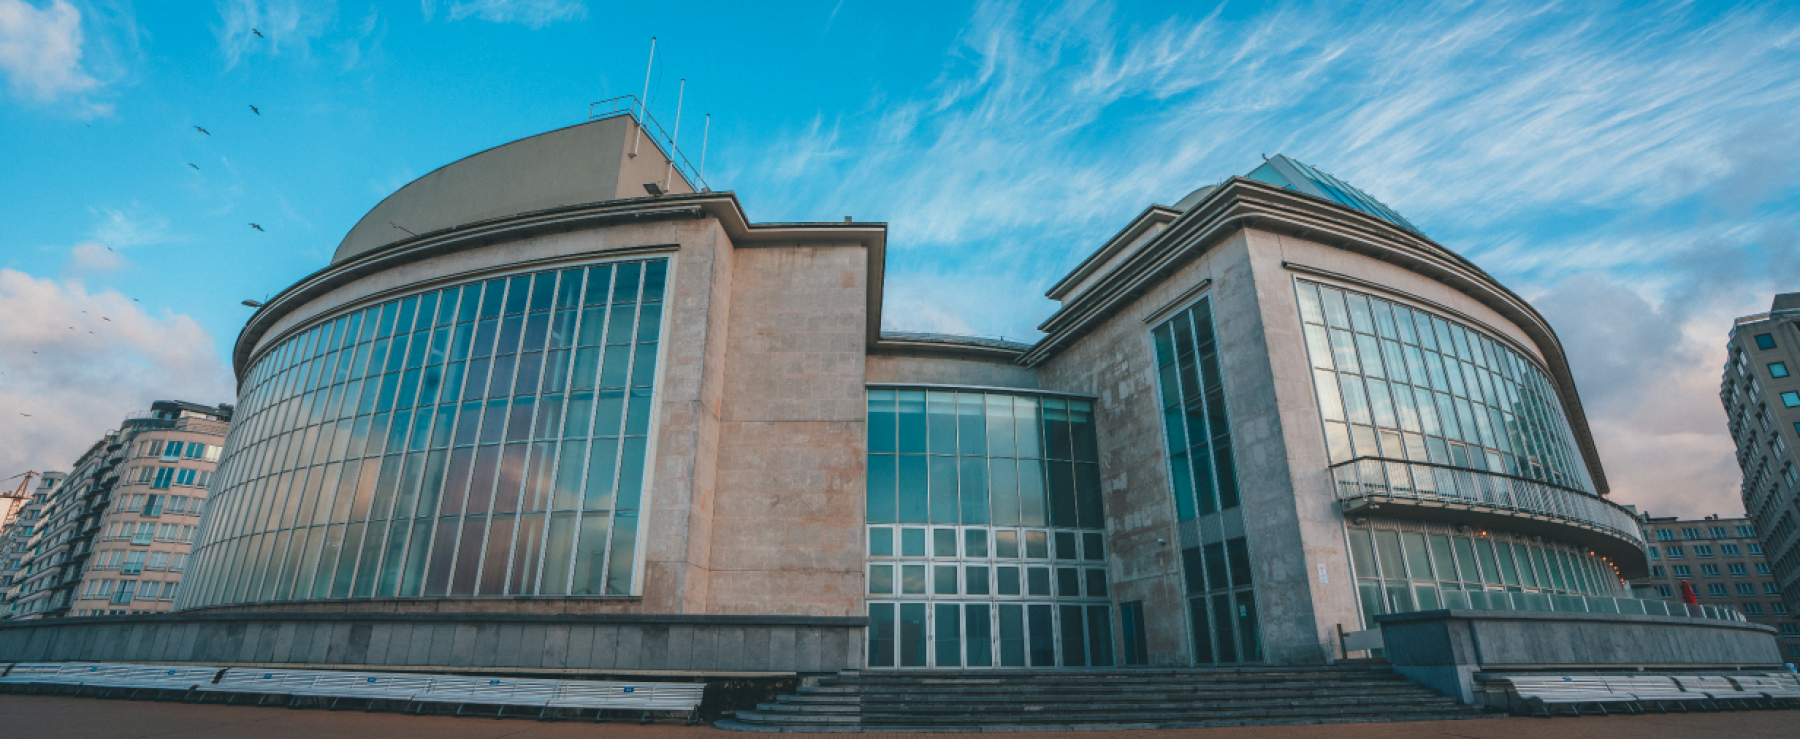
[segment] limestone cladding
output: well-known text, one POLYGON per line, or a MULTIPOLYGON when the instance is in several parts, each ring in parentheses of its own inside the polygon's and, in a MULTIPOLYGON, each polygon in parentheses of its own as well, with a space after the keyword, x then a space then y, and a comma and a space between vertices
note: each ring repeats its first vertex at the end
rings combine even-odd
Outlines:
POLYGON ((866 250, 858 245, 752 247, 734 252, 723 393, 719 402, 716 480, 714 484, 707 613, 834 616, 863 616, 863 546, 865 439, 866 250))
MULTIPOLYGON (((1316 269, 1390 288, 1388 296, 1415 303, 1419 297, 1468 316, 1539 354, 1530 339, 1498 313, 1458 291, 1413 272, 1326 245, 1256 229, 1244 229, 1211 247, 1094 327, 1038 368, 1042 388, 1096 395, 1115 601, 1145 601, 1150 653, 1183 665, 1191 654, 1180 565, 1149 330, 1169 312, 1206 294, 1212 302, 1243 499, 1244 527, 1254 562, 1263 640, 1268 660, 1276 664, 1318 663, 1337 657, 1337 625, 1359 623, 1341 520, 1327 484, 1327 458, 1294 293, 1295 265, 1311 268, 1306 277, 1332 283, 1316 269)), ((1347 281, 1351 289, 1373 289, 1347 281)))
POLYGON ((896 349, 885 349, 868 357, 868 383, 922 384, 1027 389, 1037 389, 1039 385, 1036 371, 1008 361, 973 359, 914 353, 896 349))
MULTIPOLYGON (((1102 482, 1108 525, 1110 582, 1115 602, 1143 601, 1150 656, 1160 666, 1188 666, 1193 654, 1179 560, 1179 542, 1163 435, 1152 345, 1147 322, 1157 310, 1209 279, 1214 301, 1231 299, 1220 288, 1245 271, 1241 236, 1234 236, 1174 273, 1038 368, 1044 388, 1095 395, 1102 482)), ((1235 374, 1238 368, 1228 362, 1225 369, 1227 393, 1241 392, 1244 381, 1235 374)), ((1216 324, 1222 329, 1230 325, 1231 309, 1215 301, 1216 324)), ((1234 398, 1228 399, 1235 435, 1244 422, 1234 398)), ((1223 354, 1230 359, 1238 353, 1229 333, 1221 335, 1223 354)), ((1264 615, 1265 631, 1272 617, 1264 615)), ((1249 292, 1248 284, 1236 289, 1249 292)))

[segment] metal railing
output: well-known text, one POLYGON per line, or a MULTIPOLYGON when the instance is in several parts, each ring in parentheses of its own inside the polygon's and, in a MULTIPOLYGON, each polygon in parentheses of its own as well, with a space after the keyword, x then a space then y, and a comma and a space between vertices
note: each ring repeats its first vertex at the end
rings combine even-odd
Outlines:
POLYGON ((1330 467, 1335 494, 1340 501, 1382 497, 1460 505, 1553 519, 1599 529, 1628 540, 1641 547, 1646 544, 1635 514, 1599 496, 1537 480, 1436 464, 1364 456, 1330 467))
POLYGON ((701 166, 697 167, 690 161, 676 144, 675 137, 665 130, 636 95, 629 94, 590 103, 589 121, 625 114, 632 116, 651 143, 664 150, 672 164, 700 193, 712 190, 703 177, 704 159, 703 149, 701 166), (605 110, 599 111, 603 105, 605 110))
POLYGON ((1443 591, 1444 607, 1450 609, 1505 610, 1544 612, 1564 612, 1683 617, 1746 622, 1744 615, 1731 607, 1640 599, 1624 596, 1590 595, 1566 593, 1528 592, 1488 591, 1443 591))

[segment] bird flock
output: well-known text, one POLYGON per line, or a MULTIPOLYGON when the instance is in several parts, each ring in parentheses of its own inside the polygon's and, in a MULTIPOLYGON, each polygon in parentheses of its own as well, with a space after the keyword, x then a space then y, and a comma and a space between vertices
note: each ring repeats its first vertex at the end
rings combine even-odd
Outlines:
MULTIPOLYGON (((200 134, 209 138, 213 135, 205 128, 199 125, 194 125, 193 129, 200 134)), ((246 105, 253 114, 260 117, 262 115, 260 109, 254 104, 246 105)), ((252 228, 260 232, 266 233, 265 227, 253 222, 248 224, 252 228)), ((258 39, 267 39, 258 29, 252 27, 251 31, 258 39)), ((188 166, 196 171, 202 171, 194 162, 187 162, 188 166)), ((20 416, 30 418, 32 414, 14 411, 20 416)), ((111 322, 111 318, 107 316, 101 316, 102 321, 111 322)), ((81 330, 69 325, 66 330, 74 331, 81 330)), ((113 251, 112 247, 106 246, 107 251, 113 251)), ((94 331, 88 330, 87 334, 94 335, 94 331)), ((132 302, 142 302, 134 297, 132 302)), ((32 354, 36 355, 40 352, 33 350, 32 354)), ((88 314, 84 309, 81 313, 88 314)), ((0 370, 0 375, 6 374, 0 370)))
MULTIPOLYGON (((195 131, 210 138, 213 135, 207 129, 199 125, 193 125, 195 131)), ((261 110, 255 104, 247 104, 247 106, 254 115, 261 117, 261 110)), ((248 225, 257 231, 266 233, 266 230, 260 225, 256 223, 249 223, 248 225)), ((253 28, 250 30, 257 38, 266 39, 259 29, 253 28)), ((187 162, 188 166, 196 171, 200 171, 200 168, 192 162, 187 162)))

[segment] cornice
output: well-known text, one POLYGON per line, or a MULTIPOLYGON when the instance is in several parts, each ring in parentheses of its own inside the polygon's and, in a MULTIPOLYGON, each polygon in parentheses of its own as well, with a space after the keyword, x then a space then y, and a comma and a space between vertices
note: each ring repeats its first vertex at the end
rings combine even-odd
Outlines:
POLYGON ((1502 315, 1533 341, 1553 382, 1597 490, 1604 495, 1610 490, 1561 343, 1548 323, 1530 304, 1462 256, 1426 238, 1388 222, 1329 201, 1241 177, 1231 178, 1180 216, 1140 249, 1128 256, 1039 326, 1047 335, 1018 361, 1027 366, 1036 367, 1162 282, 1175 271, 1238 232, 1248 228, 1288 234, 1399 266, 1452 288, 1502 315))
MULTIPOLYGON (((302 278, 269 300, 250 317, 235 343, 232 360, 236 376, 241 382, 252 365, 257 345, 282 318, 333 289, 377 273, 436 256, 543 236, 625 224, 715 218, 736 247, 831 246, 856 245, 868 250, 870 343, 876 341, 880 315, 880 287, 885 260, 886 223, 751 223, 733 192, 723 191, 610 201, 556 208, 464 224, 407 238, 336 262, 302 278)), ((666 244, 608 250, 604 254, 622 256, 648 251, 665 252, 678 247, 666 244)))

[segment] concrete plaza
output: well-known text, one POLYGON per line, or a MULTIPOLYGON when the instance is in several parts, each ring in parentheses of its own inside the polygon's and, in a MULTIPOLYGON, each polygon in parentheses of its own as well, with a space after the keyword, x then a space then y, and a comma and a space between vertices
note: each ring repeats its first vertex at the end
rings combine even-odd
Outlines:
MULTIPOLYGON (((466 739, 509 737, 607 737, 611 739, 727 739, 752 735, 667 722, 644 726, 633 723, 543 722, 376 713, 115 700, 54 696, 0 695, 0 726, 9 727, 8 735, 119 739, 178 736, 188 739, 255 737, 259 739, 311 739, 336 736, 379 736, 385 739, 466 739)), ((1504 717, 1454 721, 1238 727, 1125 732, 1081 732, 1080 739, 1097 739, 1117 735, 1148 739, 1284 739, 1306 737, 1409 739, 1456 737, 1463 739, 1530 739, 1557 737, 1640 739, 1644 737, 1681 736, 1687 739, 1793 737, 1794 713, 1784 711, 1747 711, 1742 712, 1542 719, 1504 717)), ((1039 734, 1009 733, 1015 739, 1029 739, 1039 734)), ((1042 734, 1069 737, 1068 731, 1042 734)), ((798 739, 807 735, 783 734, 798 739)))

